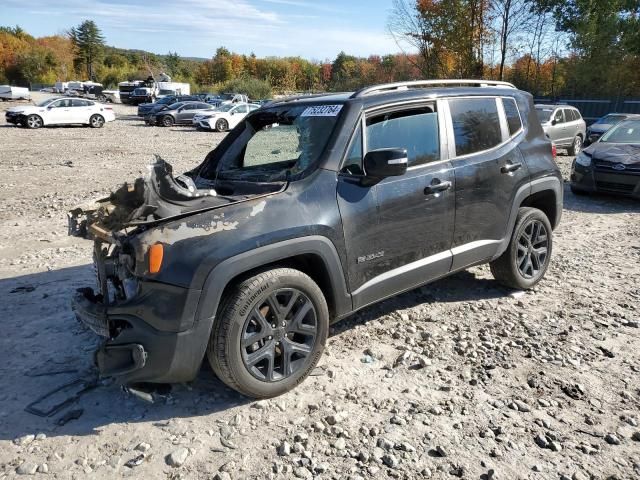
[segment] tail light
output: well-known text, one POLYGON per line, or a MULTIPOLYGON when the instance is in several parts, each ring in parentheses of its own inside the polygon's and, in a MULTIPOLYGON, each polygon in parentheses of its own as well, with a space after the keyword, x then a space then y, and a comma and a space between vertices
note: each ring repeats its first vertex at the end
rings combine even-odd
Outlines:
POLYGON ((551 150, 554 161, 555 160, 557 156, 557 148, 555 144, 555 143, 552 142, 551 146, 551 150))

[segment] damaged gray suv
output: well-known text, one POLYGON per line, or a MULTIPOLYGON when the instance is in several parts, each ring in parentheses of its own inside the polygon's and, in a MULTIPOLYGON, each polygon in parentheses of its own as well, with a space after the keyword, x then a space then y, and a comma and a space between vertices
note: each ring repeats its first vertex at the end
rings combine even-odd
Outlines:
POLYGON ((535 111, 531 95, 500 81, 447 80, 410 82, 369 87, 354 93, 298 97, 275 101, 250 114, 194 170, 174 177, 171 166, 158 157, 147 177, 122 186, 108 197, 69 212, 69 234, 93 240, 98 287, 81 289, 73 298, 73 309, 80 320, 105 339, 95 356, 100 373, 123 382, 187 382, 195 377, 205 357, 221 381, 249 397, 269 398, 290 390, 305 379, 321 358, 330 324, 376 302, 478 264, 489 263, 496 280, 511 288, 531 288, 544 277, 552 254, 552 231, 559 223, 562 210, 562 179, 535 111))

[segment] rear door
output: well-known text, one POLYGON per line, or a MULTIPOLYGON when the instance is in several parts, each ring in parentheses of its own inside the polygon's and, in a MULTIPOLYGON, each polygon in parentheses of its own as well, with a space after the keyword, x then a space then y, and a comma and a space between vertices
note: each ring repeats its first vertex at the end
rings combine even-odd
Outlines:
POLYGON ((454 179, 452 167, 446 158, 447 152, 441 145, 439 113, 434 102, 421 105, 368 112, 353 137, 349 153, 340 174, 338 184, 338 202, 343 221, 349 266, 349 278, 354 304, 358 308, 383 298, 411 288, 448 273, 451 265, 450 249, 455 210, 454 179), (408 153, 408 170, 403 176, 386 178, 374 186, 363 186, 360 181, 363 175, 362 160, 367 151, 384 148, 405 148, 408 153))
POLYGON ((93 110, 90 104, 87 100, 79 99, 71 99, 71 112, 73 119, 73 123, 89 123, 89 119, 93 110))
POLYGON ((502 239, 508 234, 507 227, 512 204, 517 189, 528 180, 528 172, 518 146, 525 134, 517 105, 513 97, 470 97, 449 99, 448 103, 449 113, 449 130, 451 138, 449 155, 455 172, 455 224, 452 247, 453 261, 452 269, 456 270, 488 259, 495 255, 502 239))

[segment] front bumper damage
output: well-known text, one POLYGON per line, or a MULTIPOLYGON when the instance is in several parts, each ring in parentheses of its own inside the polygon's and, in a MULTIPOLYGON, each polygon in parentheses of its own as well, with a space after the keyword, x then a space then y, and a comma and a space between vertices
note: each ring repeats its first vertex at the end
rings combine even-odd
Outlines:
POLYGON ((72 299, 72 309, 79 321, 105 340, 94 355, 100 374, 106 377, 116 377, 119 383, 144 382, 176 382, 192 380, 198 370, 204 351, 196 352, 190 347, 206 334, 207 322, 196 323, 196 312, 200 296, 200 290, 159 282, 149 271, 145 246, 139 239, 141 233, 169 219, 176 219, 193 211, 212 208, 229 203, 230 198, 218 196, 211 190, 198 190, 187 177, 178 181, 173 177, 170 165, 158 158, 147 177, 138 179, 133 185, 127 183, 108 197, 72 210, 68 215, 70 235, 94 241, 94 265, 97 287, 79 289, 72 299))

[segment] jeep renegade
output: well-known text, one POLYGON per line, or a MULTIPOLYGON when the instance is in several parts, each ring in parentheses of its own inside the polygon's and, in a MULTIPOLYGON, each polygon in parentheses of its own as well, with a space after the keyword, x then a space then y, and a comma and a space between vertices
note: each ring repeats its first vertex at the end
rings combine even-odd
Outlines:
POLYGON ((194 379, 205 356, 219 379, 248 397, 269 398, 292 389, 309 375, 323 352, 330 324, 367 306, 475 265, 489 263, 497 281, 511 288, 530 289, 543 278, 552 254, 552 232, 561 219, 563 183, 534 107, 532 96, 507 83, 479 80, 446 80, 396 83, 365 88, 354 93, 296 97, 275 101, 248 115, 195 169, 174 178, 170 165, 158 157, 148 176, 123 186, 104 199, 72 210, 69 215, 70 234, 93 240, 98 289, 83 288, 74 295, 73 309, 80 320, 105 339, 95 356, 101 375, 117 377, 120 382, 182 382, 194 379))

